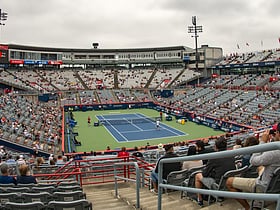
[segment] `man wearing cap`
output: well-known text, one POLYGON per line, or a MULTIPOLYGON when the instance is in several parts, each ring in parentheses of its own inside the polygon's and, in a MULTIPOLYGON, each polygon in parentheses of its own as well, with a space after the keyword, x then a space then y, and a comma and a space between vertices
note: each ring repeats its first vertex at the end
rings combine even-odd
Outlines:
MULTIPOLYGON (((158 173, 159 161, 162 159, 166 158, 170 158, 179 157, 174 152, 173 144, 167 144, 169 145, 165 145, 164 148, 166 152, 164 156, 160 157, 157 162, 155 169, 152 171, 151 175, 151 179, 153 187, 152 192, 157 193, 158 187, 158 173)), ((168 174, 173 171, 180 171, 181 169, 182 163, 180 162, 176 162, 174 163, 164 163, 163 166, 163 179, 167 179, 168 174)))
MULTIPOLYGON (((269 183, 271 179, 272 175, 276 168, 280 167, 280 162, 279 164, 280 156, 280 150, 271 150, 273 151, 268 151, 261 153, 253 153, 252 156, 250 160, 250 164, 254 166, 263 166, 264 168, 260 176, 256 178, 229 177, 226 184, 228 189, 229 190, 233 192, 241 192, 239 191, 248 192, 254 192, 254 188, 256 184, 261 184, 259 185, 267 186, 269 183)), ((270 130, 266 130, 263 134, 261 138, 260 143, 261 144, 267 143, 271 141, 270 136, 270 130)), ((274 126, 275 132, 274 141, 280 141, 280 123, 278 123, 277 126, 274 126)), ((248 204, 247 200, 243 199, 235 199, 245 208, 243 209, 248 210, 250 209, 250 205, 248 204)))

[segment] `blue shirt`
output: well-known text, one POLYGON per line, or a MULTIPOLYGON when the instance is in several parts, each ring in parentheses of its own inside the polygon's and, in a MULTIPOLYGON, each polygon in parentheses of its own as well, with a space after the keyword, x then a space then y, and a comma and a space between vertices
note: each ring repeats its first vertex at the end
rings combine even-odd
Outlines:
POLYGON ((23 184, 27 184, 32 183, 37 184, 37 182, 35 178, 36 177, 30 176, 18 176, 17 179, 17 183, 23 184))
POLYGON ((17 183, 15 178, 11 176, 0 176, 0 184, 8 184, 12 183, 16 185, 17 183))

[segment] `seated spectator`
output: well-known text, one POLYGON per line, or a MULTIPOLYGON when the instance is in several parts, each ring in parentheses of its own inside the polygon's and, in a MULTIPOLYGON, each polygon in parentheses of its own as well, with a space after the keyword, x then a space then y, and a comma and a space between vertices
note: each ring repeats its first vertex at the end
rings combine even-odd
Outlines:
POLYGON ((16 163, 17 163, 15 159, 12 158, 12 155, 8 155, 8 159, 4 162, 6 162, 6 164, 11 165, 16 165, 16 163))
POLYGON ((51 153, 48 159, 48 163, 50 164, 51 160, 55 159, 54 158, 54 155, 52 154, 51 153))
POLYGON ((56 165, 60 165, 64 163, 63 162, 62 155, 58 155, 57 158, 56 165))
POLYGON ((235 144, 233 147, 233 149, 237 149, 242 147, 243 146, 242 143, 241 139, 236 139, 235 144))
POLYGON ((30 167, 29 169, 28 165, 24 164, 22 165, 20 165, 19 168, 20 176, 17 177, 17 183, 23 184, 27 184, 32 183, 37 184, 37 181, 35 177, 30 174, 30 167))
MULTIPOLYGON (((182 169, 189 169, 195 167, 202 166, 203 164, 202 160, 192 160, 190 161, 184 161, 183 164, 182 169)), ((190 145, 192 146, 189 146, 187 154, 187 156, 195 155, 197 154, 196 147, 195 145, 190 145)))
MULTIPOLYGON (((257 145, 259 144, 259 140, 254 136, 251 136, 249 137, 245 140, 244 147, 247 147, 257 145)), ((252 155, 253 154, 247 154, 243 155, 242 159, 242 163, 241 167, 248 166, 250 165, 250 159, 252 155)))
MULTIPOLYGON (((196 144, 197 152, 199 154, 204 154, 212 152, 214 152, 213 148, 208 147, 206 148, 205 149, 205 145, 203 141, 201 140, 197 140, 195 144, 196 144)), ((203 161, 203 165, 204 165, 206 164, 208 160, 201 160, 203 161)))
POLYGON ((17 183, 15 178, 11 176, 9 176, 8 171, 8 165, 6 163, 2 163, 0 166, 1 175, 0 176, 0 184, 8 184, 12 183, 16 185, 17 183))
MULTIPOLYGON (((166 152, 164 156, 160 157, 157 162, 155 169, 152 171, 151 176, 152 185, 153 187, 152 192, 157 193, 158 187, 158 172, 159 162, 161 159, 178 157, 178 155, 174 153, 174 149, 172 144, 170 144, 164 146, 165 152, 166 152)), ((163 166, 163 179, 167 179, 168 174, 173 171, 180 171, 182 166, 181 162, 177 162, 173 163, 164 163, 163 166)))
POLYGON ((163 156, 164 156, 165 152, 165 150, 162 143, 161 143, 157 145, 159 146, 158 147, 156 153, 156 159, 158 159, 163 156))
MULTIPOLYGON (((203 173, 197 173, 195 177, 195 187, 198 188, 202 188, 205 184, 209 189, 213 183, 219 183, 220 178, 224 175, 227 171, 236 169, 235 166, 235 161, 234 157, 226 157, 228 158, 212 159, 208 160, 207 164, 206 165, 202 172, 203 173)), ((223 137, 219 137, 215 142, 215 150, 218 151, 223 151, 227 149, 227 140, 223 137)), ((202 195, 198 193, 197 198, 198 205, 203 206, 203 202, 202 195)))
POLYGON ((43 165, 44 163, 45 165, 45 161, 43 157, 38 157, 36 160, 36 166, 37 168, 43 165))
POLYGON ((67 158, 68 157, 64 156, 59 155, 57 160, 56 165, 60 167, 64 166, 67 162, 67 158))
MULTIPOLYGON (((267 186, 271 180, 272 174, 276 168, 280 166, 279 162, 280 158, 280 150, 271 150, 273 151, 268 151, 261 153, 253 153, 250 159, 250 164, 254 166, 263 166, 263 170, 259 173, 261 175, 256 178, 229 177, 226 184, 228 189, 229 190, 233 192, 254 192, 254 188, 256 184, 261 184, 259 185, 267 186)), ((269 134, 270 130, 266 130, 263 134, 261 138, 260 144, 268 143, 270 140, 269 134)), ((249 210, 250 206, 246 199, 236 199, 244 208, 245 210, 249 210)), ((274 141, 280 141, 280 122, 276 128, 274 141)))
POLYGON ((119 151, 117 157, 128 157, 129 155, 130 154, 126 151, 126 147, 122 147, 120 153, 119 151))
POLYGON ((141 152, 140 153, 138 148, 136 145, 134 148, 135 151, 132 153, 132 156, 136 157, 143 158, 143 154, 141 152))
POLYGON ((17 164, 20 165, 26 164, 26 160, 25 162, 24 157, 23 155, 20 155, 17 160, 17 164))

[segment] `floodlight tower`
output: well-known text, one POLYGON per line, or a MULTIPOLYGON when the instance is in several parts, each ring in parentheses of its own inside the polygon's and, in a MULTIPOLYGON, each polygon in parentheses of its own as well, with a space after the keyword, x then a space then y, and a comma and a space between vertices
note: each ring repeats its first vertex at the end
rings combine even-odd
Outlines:
POLYGON ((188 26, 188 33, 192 33, 193 34, 194 32, 194 35, 191 36, 195 38, 195 55, 196 67, 196 71, 198 71, 198 62, 200 58, 199 54, 198 53, 197 42, 197 38, 200 36, 197 34, 202 32, 202 26, 197 26, 197 23, 196 16, 192 16, 192 26, 188 26))
POLYGON ((8 13, 4 12, 3 13, 1 8, 0 10, 0 25, 4 25, 6 24, 2 22, 5 21, 6 21, 8 16, 8 13))
POLYGON ((0 22, 1 32, 2 30, 2 26, 6 25, 5 24, 4 21, 6 21, 8 16, 8 13, 4 12, 3 13, 1 8, 0 10, 0 22))

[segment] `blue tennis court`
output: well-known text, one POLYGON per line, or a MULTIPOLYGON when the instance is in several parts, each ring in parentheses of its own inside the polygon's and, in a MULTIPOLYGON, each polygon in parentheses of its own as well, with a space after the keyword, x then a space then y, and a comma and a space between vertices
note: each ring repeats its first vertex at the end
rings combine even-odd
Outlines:
POLYGON ((98 115, 96 117, 101 123, 115 139, 116 141, 121 142, 127 142, 141 140, 145 140, 149 139, 149 140, 162 138, 166 138, 179 136, 183 136, 188 135, 181 131, 180 131, 162 123, 160 123, 159 129, 157 129, 155 119, 151 118, 139 113, 133 114, 120 114, 98 115))

